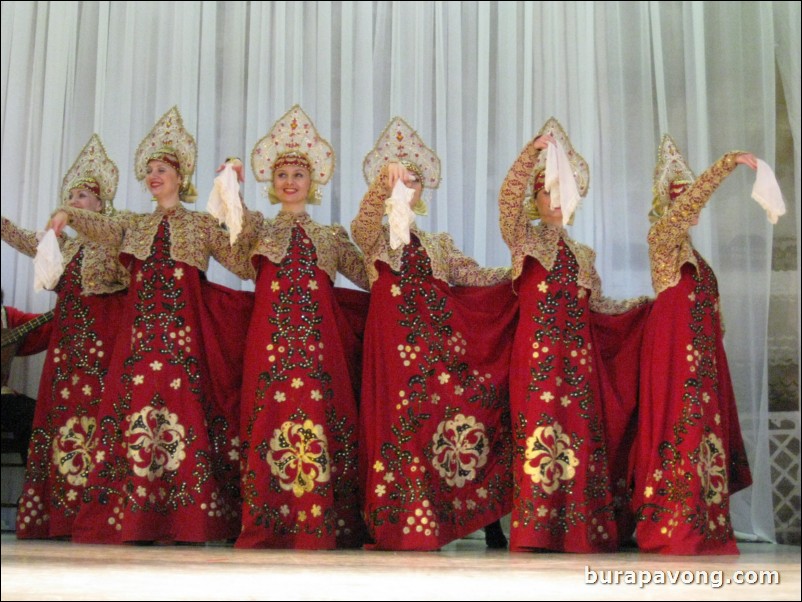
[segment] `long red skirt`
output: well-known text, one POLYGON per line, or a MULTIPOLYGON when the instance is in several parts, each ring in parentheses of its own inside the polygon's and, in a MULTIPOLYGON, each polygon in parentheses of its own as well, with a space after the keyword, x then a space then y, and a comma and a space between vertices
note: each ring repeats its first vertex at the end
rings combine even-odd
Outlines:
POLYGON ((56 289, 57 294, 53 330, 41 378, 32 431, 24 486, 17 513, 17 537, 22 539, 33 538, 59 538, 71 536, 74 520, 79 510, 87 477, 95 462, 97 416, 118 329, 117 318, 123 305, 124 293, 86 296, 81 294, 81 265, 83 250, 79 250, 67 266, 56 289))
POLYGON ((379 278, 373 285, 365 334, 362 397, 360 421, 362 451, 360 469, 365 488, 365 518, 376 549, 399 550, 433 550, 489 524, 509 512, 512 498, 509 419, 507 393, 510 342, 515 325, 517 304, 508 282, 494 287, 456 290, 433 277, 427 254, 415 238, 405 247, 401 273, 394 272, 384 263, 378 264, 379 278))
POLYGON ((169 221, 163 219, 147 260, 133 259, 131 285, 120 322, 120 333, 112 361, 107 389, 98 416, 98 445, 84 494, 84 502, 74 526, 73 541, 92 543, 118 543, 130 541, 170 541, 199 542, 230 539, 237 535, 240 523, 239 474, 239 444, 236 418, 238 402, 237 378, 225 374, 240 370, 236 353, 227 357, 219 341, 221 337, 242 342, 249 310, 248 297, 231 292, 229 298, 220 294, 222 287, 208 286, 197 269, 170 258, 169 221), (212 319, 203 300, 209 296, 209 306, 228 313, 212 319), (228 389, 231 399, 217 399, 214 393, 228 389), (224 321, 226 331, 216 330, 224 321))
POLYGON ((590 292, 577 284, 578 267, 574 256, 562 242, 552 270, 548 271, 536 260, 528 258, 517 284, 520 298, 520 317, 513 347, 510 375, 510 400, 515 448, 513 464, 515 480, 514 506, 511 521, 511 551, 539 549, 586 553, 612 551, 619 545, 612 489, 613 483, 605 425, 603 395, 615 395, 604 375, 604 366, 591 327, 590 292))
POLYGON ((646 326, 642 350, 638 435, 632 457, 635 479, 633 504, 637 517, 637 542, 642 550, 670 554, 738 554, 729 513, 729 496, 751 484, 751 475, 746 458, 722 336, 717 281, 708 264, 696 253, 699 272, 690 264, 683 265, 680 283, 658 295, 646 326))
POLYGON ((257 257, 256 303, 247 338, 241 409, 243 518, 242 530, 236 545, 243 548, 281 548, 326 549, 362 546, 364 531, 360 515, 357 469, 357 409, 348 361, 358 344, 336 299, 330 277, 316 266, 316 249, 299 225, 294 228, 288 253, 279 265, 263 257, 257 257))

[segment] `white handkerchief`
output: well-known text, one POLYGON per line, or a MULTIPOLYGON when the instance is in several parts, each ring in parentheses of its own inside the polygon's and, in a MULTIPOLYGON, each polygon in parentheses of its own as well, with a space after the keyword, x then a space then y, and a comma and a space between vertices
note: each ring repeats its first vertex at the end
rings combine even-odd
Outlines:
POLYGON ((770 166, 760 159, 757 159, 757 171, 754 185, 751 194, 752 198, 760 204, 766 212, 768 221, 773 224, 777 223, 778 217, 786 213, 786 207, 777 181, 774 173, 770 166))
POLYGON ((213 187, 207 205, 207 211, 221 223, 226 225, 229 231, 231 246, 235 243, 242 229, 243 210, 239 195, 240 189, 238 178, 236 172, 231 164, 227 163, 220 174, 214 180, 213 187))
POLYGON ((415 191, 405 186, 400 178, 394 185, 390 198, 386 199, 385 204, 385 213, 388 217, 389 228, 390 232, 390 245, 392 249, 396 249, 410 242, 410 228, 415 220, 415 215, 410 206, 410 202, 414 195, 415 191))
POLYGON ((560 207, 562 211, 563 225, 567 225, 577 207, 581 197, 573 174, 570 162, 564 150, 558 142, 547 146, 547 155, 544 182, 544 189, 550 193, 550 208, 560 207))
POLYGON ((43 290, 52 290, 58 282, 63 272, 63 258, 55 232, 51 229, 46 232, 41 238, 37 246, 37 252, 34 259, 34 289, 37 293, 43 290))

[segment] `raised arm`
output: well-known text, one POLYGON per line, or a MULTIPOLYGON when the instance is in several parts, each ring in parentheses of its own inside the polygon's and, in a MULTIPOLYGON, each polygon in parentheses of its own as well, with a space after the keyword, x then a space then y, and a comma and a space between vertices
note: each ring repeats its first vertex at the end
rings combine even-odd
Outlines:
POLYGON ((38 242, 35 232, 19 227, 6 217, 2 217, 1 236, 2 240, 21 253, 34 258, 36 254, 38 242))
POLYGON ((529 221, 524 204, 524 199, 528 182, 533 172, 535 163, 541 150, 545 148, 548 142, 547 137, 538 137, 528 143, 521 152, 509 170, 500 190, 498 200, 499 204, 500 226, 502 236, 506 244, 511 248, 524 239, 529 221))
POLYGON ((383 251, 386 244, 382 226, 382 220, 384 213, 384 202, 389 195, 389 187, 388 168, 385 164, 363 198, 357 215, 351 223, 351 231, 354 241, 360 248, 367 258, 376 258, 383 251))
POLYGON ((669 252, 681 243, 690 228, 695 222, 701 211, 724 179, 733 171, 739 162, 745 162, 740 157, 752 157, 748 154, 739 152, 729 152, 722 157, 702 174, 696 180, 684 193, 677 197, 665 213, 652 227, 648 236, 649 245, 652 253, 669 252))
POLYGON ((116 249, 121 248, 128 221, 135 214, 125 214, 125 217, 110 217, 88 210, 71 207, 65 207, 54 214, 49 225, 58 233, 62 230, 65 225, 69 225, 78 232, 95 242, 116 249))

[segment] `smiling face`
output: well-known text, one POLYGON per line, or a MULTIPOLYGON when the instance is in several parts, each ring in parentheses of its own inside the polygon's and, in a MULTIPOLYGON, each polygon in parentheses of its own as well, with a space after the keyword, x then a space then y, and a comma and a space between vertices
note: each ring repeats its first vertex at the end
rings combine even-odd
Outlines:
POLYGON ((148 189, 156 200, 161 204, 178 202, 181 183, 181 178, 176 169, 170 164, 166 162, 154 159, 148 162, 145 181, 148 189))
POLYGON ((72 207, 88 210, 95 212, 100 212, 103 206, 102 202, 98 196, 92 192, 82 187, 78 187, 70 190, 70 194, 66 204, 72 207))
POLYGON ((276 168, 273 173, 273 189, 284 210, 296 213, 303 212, 310 190, 312 183, 309 170, 302 166, 291 164, 284 164, 276 168))

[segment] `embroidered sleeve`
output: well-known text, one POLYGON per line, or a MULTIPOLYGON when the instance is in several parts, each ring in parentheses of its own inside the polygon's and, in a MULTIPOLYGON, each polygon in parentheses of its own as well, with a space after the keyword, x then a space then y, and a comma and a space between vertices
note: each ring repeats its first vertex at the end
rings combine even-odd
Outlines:
POLYGON ((88 240, 83 246, 84 254, 81 266, 82 288, 82 294, 88 295, 93 294, 107 294, 127 288, 130 280, 130 273, 119 261, 116 253, 112 253, 106 246, 88 240))
POLYGON ((252 270, 249 270, 251 249, 255 241, 260 214, 248 211, 243 222, 243 228, 235 244, 231 246, 229 233, 226 229, 218 224, 216 219, 208 214, 197 214, 200 228, 204 233, 208 241, 210 254, 224 267, 239 277, 246 280, 251 276, 252 270))
POLYGON ((237 258, 233 260, 237 262, 236 269, 227 268, 244 280, 255 280, 256 273, 251 260, 256 251, 260 241, 264 235, 265 228, 269 223, 260 212, 248 210, 243 203, 244 209, 244 216, 242 229, 231 251, 237 258))
POLYGON ((352 282, 364 290, 369 290, 370 287, 366 270, 364 258, 362 254, 355 244, 351 241, 344 227, 338 224, 331 226, 337 246, 338 258, 338 271, 344 275, 352 282))
MULTIPOLYGON (((256 244, 264 218, 261 212, 250 210, 242 200, 243 217, 242 215, 242 228, 234 244, 229 246, 235 247, 239 247, 249 253, 256 244)), ((226 226, 219 226, 226 231, 226 226)))
POLYGON ((737 166, 735 159, 742 153, 732 152, 725 155, 694 181, 691 187, 675 200, 649 232, 648 239, 653 285, 657 293, 677 284, 683 263, 681 249, 687 237, 688 230, 720 184, 737 166))
POLYGON ((388 180, 387 169, 385 165, 371 185, 361 203, 358 214, 351 224, 351 230, 354 242, 361 248, 367 264, 367 268, 371 283, 378 277, 374 272, 373 262, 386 252, 386 243, 382 223, 384 211, 384 202, 387 196, 388 180))
POLYGON ((529 220, 524 205, 524 200, 527 184, 532 174, 539 150, 534 147, 534 139, 527 144, 509 170, 500 190, 498 201, 499 202, 500 226, 502 237, 512 252, 525 238, 529 220))
POLYGON ((494 285, 504 281, 509 281, 511 277, 511 268, 483 268, 473 259, 462 253, 455 245, 450 235, 443 234, 439 236, 442 253, 448 264, 448 283, 457 286, 485 286, 494 285))
POLYGON ((106 246, 117 249, 121 247, 126 229, 128 215, 119 217, 109 217, 90 211, 73 207, 61 207, 69 216, 69 225, 89 239, 106 246))
POLYGON ((1 236, 2 240, 21 253, 28 256, 33 257, 36 255, 37 247, 38 243, 35 232, 21 228, 5 217, 2 217, 1 236))
POLYGON ((261 212, 249 210, 243 203, 243 218, 242 229, 235 244, 241 244, 248 252, 252 249, 256 242, 260 233, 260 229, 265 220, 264 216, 261 212))

